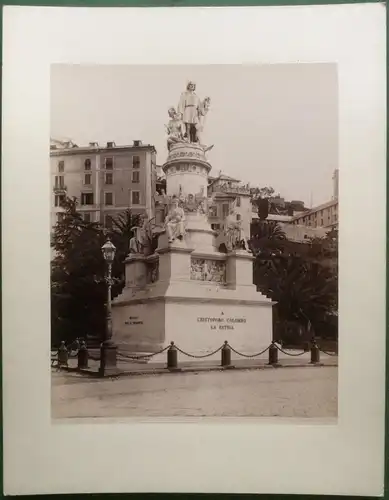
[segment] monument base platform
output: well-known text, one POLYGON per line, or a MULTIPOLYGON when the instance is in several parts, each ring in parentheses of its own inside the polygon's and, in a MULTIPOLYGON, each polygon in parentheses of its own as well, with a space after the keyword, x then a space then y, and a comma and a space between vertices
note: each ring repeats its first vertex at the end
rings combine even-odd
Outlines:
MULTIPOLYGON (((204 283, 178 282, 159 282, 142 290, 130 293, 128 289, 116 300, 113 317, 114 340, 118 346, 118 353, 140 355, 158 352, 173 341, 178 348, 194 356, 199 356, 210 353, 220 347, 227 340, 234 349, 247 355, 252 355, 266 348, 272 342, 272 301, 257 292, 253 286, 242 286, 238 289, 232 290, 204 283)), ((153 362, 166 361, 166 351, 152 358, 153 362)), ((232 359, 239 357, 232 351, 232 359)), ((214 357, 220 357, 219 351, 214 357)), ((180 358, 185 357, 179 353, 180 358)))

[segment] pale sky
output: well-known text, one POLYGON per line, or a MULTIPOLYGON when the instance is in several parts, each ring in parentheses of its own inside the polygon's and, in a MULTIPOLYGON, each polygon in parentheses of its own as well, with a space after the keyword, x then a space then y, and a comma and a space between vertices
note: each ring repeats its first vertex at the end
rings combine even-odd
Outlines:
POLYGON ((288 200, 303 200, 307 206, 319 204, 332 199, 332 173, 338 166, 338 93, 336 64, 275 64, 270 65, 138 66, 81 66, 73 65, 53 66, 51 77, 51 136, 55 138, 70 138, 80 146, 96 140, 100 145, 112 140, 118 145, 127 145, 138 139, 157 148, 157 164, 164 164, 167 154, 164 124, 168 122, 167 108, 177 106, 180 95, 189 80, 196 81, 196 92, 202 100, 208 95, 211 99, 211 108, 206 118, 203 143, 215 146, 207 155, 213 167, 210 175, 217 175, 219 170, 254 186, 271 186, 288 200))

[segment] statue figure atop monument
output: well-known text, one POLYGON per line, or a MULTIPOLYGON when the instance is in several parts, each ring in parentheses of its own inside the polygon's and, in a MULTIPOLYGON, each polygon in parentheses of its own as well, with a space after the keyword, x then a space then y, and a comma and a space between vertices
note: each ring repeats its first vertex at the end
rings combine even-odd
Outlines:
POLYGON ((196 88, 196 84, 194 82, 190 81, 187 86, 186 91, 181 94, 177 110, 182 115, 182 119, 185 127, 184 137, 191 143, 197 143, 201 145, 200 136, 204 126, 204 119, 210 108, 210 98, 206 97, 202 102, 195 92, 196 88))

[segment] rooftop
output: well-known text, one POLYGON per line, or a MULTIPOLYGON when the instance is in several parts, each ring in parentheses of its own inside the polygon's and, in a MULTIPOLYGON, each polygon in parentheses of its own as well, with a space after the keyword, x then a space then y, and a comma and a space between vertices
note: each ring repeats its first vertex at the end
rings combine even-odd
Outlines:
POLYGON ((319 211, 330 207, 338 204, 338 199, 333 199, 323 204, 311 208, 297 214, 293 217, 293 221, 302 217, 306 217, 319 211))
POLYGON ((240 180, 229 176, 225 174, 220 173, 219 176, 215 177, 211 177, 211 176, 208 177, 210 184, 220 180, 222 181, 237 182, 241 182, 240 180))
POLYGON ((70 155, 74 155, 93 152, 95 153, 99 152, 116 151, 124 151, 134 149, 138 150, 143 149, 151 150, 156 153, 156 150, 154 146, 149 144, 143 144, 141 140, 134 140, 132 145, 118 145, 113 141, 108 141, 105 145, 101 145, 97 142, 91 142, 86 146, 79 146, 70 139, 56 139, 50 138, 50 156, 70 155))

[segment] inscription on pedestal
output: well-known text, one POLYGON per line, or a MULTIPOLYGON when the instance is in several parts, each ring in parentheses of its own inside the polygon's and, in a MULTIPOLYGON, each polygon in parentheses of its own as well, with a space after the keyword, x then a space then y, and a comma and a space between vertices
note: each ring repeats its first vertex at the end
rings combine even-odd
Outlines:
POLYGON ((206 326, 209 326, 209 330, 235 330, 236 326, 246 323, 246 318, 242 317, 224 317, 224 314, 219 317, 197 317, 197 322, 202 323, 206 326))
POLYGON ((125 320, 125 325, 143 325, 143 321, 137 316, 130 316, 128 320, 126 322, 125 320))

